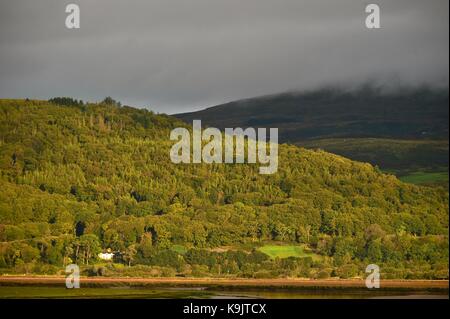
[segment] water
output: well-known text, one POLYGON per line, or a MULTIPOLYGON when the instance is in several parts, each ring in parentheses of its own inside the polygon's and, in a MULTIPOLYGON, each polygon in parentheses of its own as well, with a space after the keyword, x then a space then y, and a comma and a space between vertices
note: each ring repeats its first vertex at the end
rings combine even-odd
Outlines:
POLYGON ((223 291, 213 290, 209 290, 205 288, 140 288, 130 287, 92 288, 68 289, 61 287, 27 286, 0 286, 0 298, 84 298, 146 299, 163 298, 180 298, 239 299, 255 298, 270 299, 358 299, 375 298, 392 299, 405 298, 410 299, 414 298, 423 299, 449 299, 448 290, 433 292, 421 290, 384 291, 368 290, 347 291, 343 289, 307 290, 298 291, 286 290, 260 290, 256 289, 248 290, 229 290, 223 291))

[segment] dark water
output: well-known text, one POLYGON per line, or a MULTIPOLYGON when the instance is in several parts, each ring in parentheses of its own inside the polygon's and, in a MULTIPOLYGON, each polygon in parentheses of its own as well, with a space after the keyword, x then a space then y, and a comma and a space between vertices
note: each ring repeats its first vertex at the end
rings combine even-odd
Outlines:
POLYGON ((448 290, 433 292, 416 290, 400 291, 350 291, 331 289, 317 291, 263 290, 255 290, 223 291, 209 290, 202 288, 137 288, 125 287, 103 288, 93 288, 67 289, 63 287, 16 286, 0 286, 0 298, 106 298, 129 299, 179 298, 238 299, 254 298, 273 299, 357 299, 376 298, 391 299, 404 298, 411 299, 415 298, 422 299, 449 299, 448 290))

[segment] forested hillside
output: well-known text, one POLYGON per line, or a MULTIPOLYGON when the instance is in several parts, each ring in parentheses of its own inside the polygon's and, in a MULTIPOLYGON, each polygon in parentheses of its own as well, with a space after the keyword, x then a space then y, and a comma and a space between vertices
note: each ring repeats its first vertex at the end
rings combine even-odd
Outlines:
POLYGON ((369 164, 356 162, 322 151, 313 151, 290 145, 280 145, 278 173, 271 175, 258 175, 258 164, 213 165, 207 164, 173 164, 169 158, 171 128, 187 125, 175 118, 129 107, 107 100, 98 104, 86 104, 68 99, 57 99, 52 101, 0 100, 0 272, 57 273, 70 262, 84 265, 83 270, 89 275, 207 276, 279 277, 284 276, 320 278, 335 276, 345 278, 362 275, 369 263, 379 263, 383 275, 392 278, 448 278, 448 192, 439 188, 420 187, 402 183, 394 176, 384 174, 369 164), (305 256, 285 258, 272 258, 257 248, 269 243, 303 246, 305 256), (100 263, 96 255, 107 248, 115 252, 115 263, 100 263))

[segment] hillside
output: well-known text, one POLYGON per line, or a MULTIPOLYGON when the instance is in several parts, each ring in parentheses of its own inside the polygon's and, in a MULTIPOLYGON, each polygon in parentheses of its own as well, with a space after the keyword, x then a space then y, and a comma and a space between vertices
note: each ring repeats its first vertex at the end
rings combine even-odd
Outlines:
POLYGON ((43 101, 0 100, 0 171, 2 190, 0 194, 0 272, 54 273, 63 271, 63 265, 74 262, 83 266, 86 274, 165 276, 233 276, 265 278, 286 276, 320 278, 335 276, 345 278, 363 274, 367 263, 379 263, 388 278, 448 278, 448 193, 443 190, 404 184, 394 176, 384 174, 369 164, 355 162, 326 152, 309 150, 289 145, 280 145, 278 174, 258 175, 258 165, 247 164, 231 165, 176 165, 170 162, 169 151, 172 143, 169 139, 169 130, 185 124, 175 118, 125 106, 102 104, 59 105, 43 101), (270 243, 278 245, 300 245, 306 256, 272 259, 258 248, 270 243), (115 263, 99 264, 97 253, 108 248, 116 253, 115 263))
POLYGON ((367 87, 352 91, 336 89, 324 89, 307 92, 278 94, 237 101, 212 107, 196 112, 174 115, 188 123, 195 119, 201 119, 205 125, 221 128, 230 127, 279 127, 280 141, 292 143, 309 148, 319 148, 360 161, 369 162, 382 168, 391 170, 416 171, 421 169, 435 171, 448 171, 448 127, 449 103, 447 90, 425 88, 405 89, 388 92, 383 92, 374 88, 367 87))

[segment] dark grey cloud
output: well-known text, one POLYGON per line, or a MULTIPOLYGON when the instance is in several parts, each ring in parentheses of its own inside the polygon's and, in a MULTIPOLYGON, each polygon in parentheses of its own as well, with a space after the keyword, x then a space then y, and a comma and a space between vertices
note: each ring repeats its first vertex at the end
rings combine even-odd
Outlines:
POLYGON ((448 86, 449 21, 447 0, 416 1, 412 0, 307 0, 102 0, 40 0, 0 0, 0 98, 19 97, 48 98, 54 96, 71 96, 96 102, 109 94, 124 103, 168 113, 180 112, 197 109, 232 100, 290 90, 303 90, 325 85, 352 85, 369 80, 374 80, 384 85, 413 85, 424 84, 448 86), (373 2, 381 6, 381 30, 369 30, 365 28, 365 6, 373 2), (81 11, 81 27, 78 31, 65 29, 65 6, 69 3, 79 4, 81 11))

